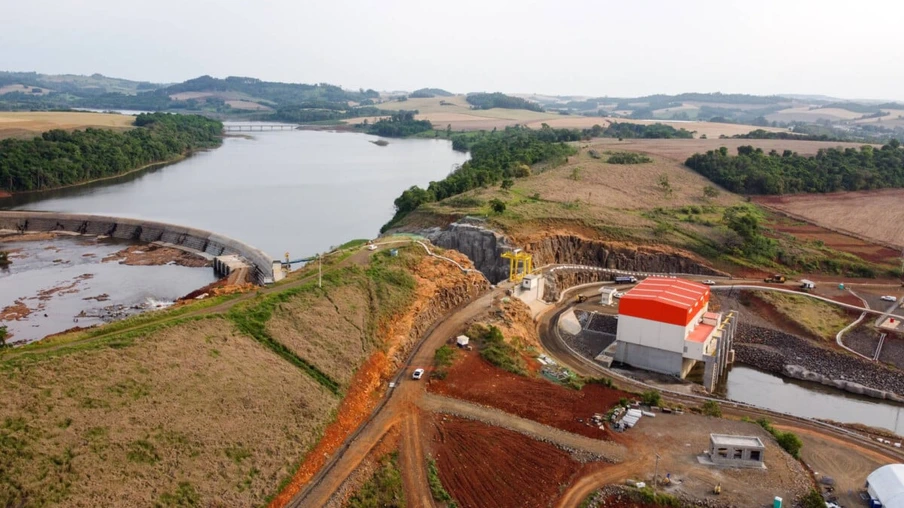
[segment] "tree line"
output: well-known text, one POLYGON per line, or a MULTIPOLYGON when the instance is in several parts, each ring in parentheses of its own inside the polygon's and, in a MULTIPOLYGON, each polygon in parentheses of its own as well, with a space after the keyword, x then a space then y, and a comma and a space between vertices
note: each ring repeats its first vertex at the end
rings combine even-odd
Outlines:
POLYGON ((91 128, 69 132, 56 128, 30 140, 8 139, 0 140, 0 189, 11 192, 17 192, 50 189, 116 175, 153 163, 168 161, 191 150, 216 146, 221 143, 222 123, 201 116, 153 113, 138 115, 134 123, 137 128, 124 132, 91 128))
POLYGON ((405 137, 417 134, 425 131, 432 130, 433 126, 429 120, 416 120, 415 115, 419 112, 402 110, 393 114, 388 118, 384 118, 363 127, 368 133, 385 137, 405 137))
POLYGON ((739 146, 737 156, 730 155, 725 147, 702 154, 696 154, 687 159, 686 165, 716 183, 733 192, 745 194, 766 194, 771 195, 801 193, 820 193, 904 187, 904 152, 899 141, 894 139, 879 149, 866 145, 860 148, 834 148, 822 149, 814 156, 802 156, 789 150, 780 154, 774 150, 767 154, 761 149, 750 146, 739 146))
POLYGON ((497 92, 495 93, 471 93, 466 96, 466 101, 476 109, 490 109, 494 108, 517 109, 524 109, 539 112, 544 112, 543 107, 537 103, 520 98, 510 96, 497 92))
POLYGON ((422 204, 441 200, 480 187, 498 184, 504 179, 530 176, 530 165, 540 162, 562 159, 577 152, 575 148, 564 143, 572 140, 576 131, 565 129, 554 129, 547 127, 538 131, 516 125, 500 131, 461 134, 453 137, 453 144, 458 143, 459 148, 465 146, 471 151, 471 158, 443 180, 430 182, 426 190, 414 185, 394 201, 396 213, 392 220, 381 228, 384 232, 422 204))

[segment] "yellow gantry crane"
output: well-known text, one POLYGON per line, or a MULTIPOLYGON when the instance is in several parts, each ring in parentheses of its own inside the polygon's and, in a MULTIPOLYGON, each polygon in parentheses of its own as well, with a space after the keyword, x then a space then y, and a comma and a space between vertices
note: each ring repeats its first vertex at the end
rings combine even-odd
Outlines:
POLYGON ((532 264, 532 255, 528 253, 524 252, 520 249, 515 249, 515 250, 503 253, 501 257, 509 259, 510 263, 509 280, 516 282, 521 281, 525 276, 533 271, 532 264))

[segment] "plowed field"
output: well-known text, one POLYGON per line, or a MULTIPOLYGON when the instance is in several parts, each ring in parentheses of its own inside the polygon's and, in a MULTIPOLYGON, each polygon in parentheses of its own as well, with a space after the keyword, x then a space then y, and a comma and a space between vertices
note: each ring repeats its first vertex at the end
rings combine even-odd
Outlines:
MULTIPOLYGON (((860 237, 904 249, 904 223, 900 209, 900 204, 904 198, 904 189, 886 189, 884 190, 840 193, 758 197, 753 201, 779 210, 792 216, 841 232, 849 232, 860 237)), ((850 244, 855 250, 845 250, 861 256, 861 252, 871 260, 880 257, 895 257, 900 254, 894 249, 877 247, 848 236, 835 234, 841 243, 850 244), (859 243, 874 248, 873 253, 859 243)), ((804 230, 800 232, 811 237, 813 232, 804 230)), ((831 238, 827 239, 820 238, 828 245, 831 238)))
POLYGON ((596 384, 587 384, 580 392, 554 383, 545 379, 519 376, 495 367, 482 359, 476 351, 463 355, 450 370, 444 380, 431 382, 428 391, 493 407, 512 414, 570 432, 593 438, 612 439, 613 433, 584 423, 595 413, 603 413, 617 403, 621 397, 631 397, 626 393, 596 384))
POLYGON ((433 424, 435 432, 432 444, 441 482, 460 506, 475 507, 500 507, 549 506, 558 497, 561 486, 568 484, 582 466, 570 457, 568 453, 548 444, 537 441, 521 434, 469 420, 437 415, 433 424))

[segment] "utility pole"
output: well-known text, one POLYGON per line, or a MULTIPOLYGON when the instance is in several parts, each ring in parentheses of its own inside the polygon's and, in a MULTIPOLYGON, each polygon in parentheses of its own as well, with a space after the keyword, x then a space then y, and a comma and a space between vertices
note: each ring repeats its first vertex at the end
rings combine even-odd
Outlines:
POLYGON ((655 458, 655 465, 653 483, 653 487, 654 491, 658 489, 658 466, 660 458, 660 454, 656 453, 655 458))
POLYGON ((322 288, 322 255, 318 253, 318 288, 322 288))

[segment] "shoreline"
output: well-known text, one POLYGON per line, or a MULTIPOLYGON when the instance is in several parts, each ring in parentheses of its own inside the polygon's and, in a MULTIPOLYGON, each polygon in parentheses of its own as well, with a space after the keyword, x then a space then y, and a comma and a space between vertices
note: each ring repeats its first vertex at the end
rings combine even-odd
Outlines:
POLYGON ((94 183, 117 179, 158 166, 164 166, 180 162, 192 156, 196 153, 214 149, 219 147, 209 147, 189 151, 169 160, 154 162, 117 174, 66 185, 57 187, 16 192, 13 193, 0 189, 0 208, 4 203, 4 199, 14 198, 18 196, 30 195, 45 192, 49 192, 82 186, 94 183))

